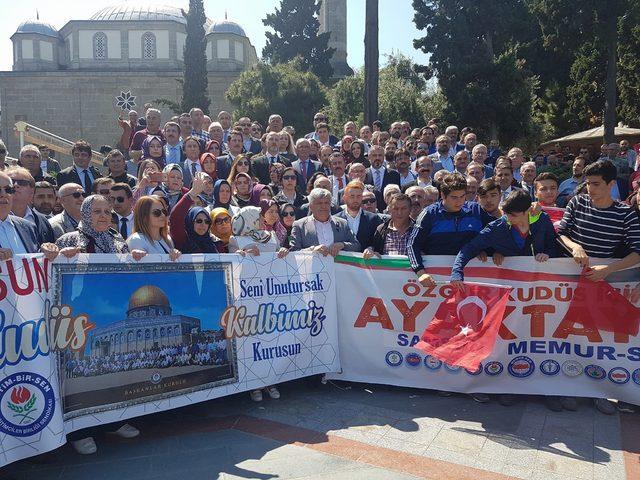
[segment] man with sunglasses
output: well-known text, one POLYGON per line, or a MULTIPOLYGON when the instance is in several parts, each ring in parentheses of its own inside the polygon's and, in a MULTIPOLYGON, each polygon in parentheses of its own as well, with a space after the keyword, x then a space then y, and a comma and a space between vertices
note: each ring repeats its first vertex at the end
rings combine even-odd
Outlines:
POLYGON ((81 206, 86 195, 82 186, 74 183, 67 183, 59 188, 58 193, 58 197, 63 208, 61 213, 52 217, 49 221, 54 233, 54 239, 56 240, 61 236, 66 233, 75 231, 81 218, 81 206))
POLYGON ((126 183, 116 183, 111 188, 108 198, 113 210, 113 222, 117 227, 125 241, 132 232, 134 223, 133 212, 134 201, 133 200, 133 193, 131 187, 126 183))
POLYGON ((27 169, 35 181, 46 181, 52 184, 56 185, 56 179, 44 172, 41 167, 41 154, 39 148, 34 145, 25 145, 20 151, 19 160, 18 164, 27 169))
POLYGON ((46 243, 52 243, 54 240, 54 234, 46 216, 36 210, 31 208, 35 191, 35 180, 26 168, 16 166, 8 168, 5 172, 12 180, 15 192, 12 201, 12 214, 31 222, 36 226, 37 239, 39 244, 46 243))
POLYGON ((13 201, 15 190, 12 179, 4 172, 0 172, 0 261, 4 261, 10 259, 14 254, 37 253, 41 244, 38 240, 36 229, 33 223, 12 214, 13 205, 13 201))

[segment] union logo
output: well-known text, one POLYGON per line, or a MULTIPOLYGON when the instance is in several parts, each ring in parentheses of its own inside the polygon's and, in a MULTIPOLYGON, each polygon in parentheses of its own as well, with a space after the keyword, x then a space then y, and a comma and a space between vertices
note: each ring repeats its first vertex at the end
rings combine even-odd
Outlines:
POLYGON ((419 354, 415 353, 410 353, 405 356, 405 361, 409 366, 413 367, 417 367, 421 364, 422 360, 421 356, 419 354))
POLYGON ((609 371, 608 376, 609 379, 612 383, 620 385, 626 384, 630 379, 631 376, 628 370, 622 367, 614 367, 609 371))
POLYGON ((508 371, 511 376, 518 378, 524 378, 530 376, 534 372, 535 368, 535 364, 532 359, 526 356, 518 356, 511 360, 508 366, 508 371))
POLYGON ((485 365, 484 370, 487 375, 492 376, 496 376, 502 373, 504 367, 503 367, 502 363, 501 363, 497 361, 490 361, 485 365))
POLYGON ((600 380, 605 378, 607 374, 604 369, 600 366, 591 364, 593 365, 588 365, 584 368, 584 372, 586 376, 592 379, 596 380, 600 380))
POLYGON ((552 359, 548 359, 543 361, 540 365, 540 371, 545 375, 550 376, 554 376, 559 373, 561 369, 560 364, 556 361, 552 359))
POLYGON ((424 366, 431 370, 437 370, 441 368, 443 363, 443 362, 430 355, 426 355, 424 358, 424 366))
POLYGON ((51 420, 55 411, 55 400, 54 389, 47 379, 39 375, 22 371, 5 378, 0 385, 0 431, 9 435, 20 437, 35 435, 47 426, 51 420))

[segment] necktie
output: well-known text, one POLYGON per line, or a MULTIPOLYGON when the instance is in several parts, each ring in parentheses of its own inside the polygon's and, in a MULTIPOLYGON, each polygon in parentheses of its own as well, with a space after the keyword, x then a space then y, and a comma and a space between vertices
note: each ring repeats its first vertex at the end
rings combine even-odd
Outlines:
POLYGON ((194 161, 191 165, 191 169, 192 177, 195 178, 195 175, 197 171, 196 163, 194 161))
POLYGON ((270 158, 270 162, 271 164, 276 163, 277 159, 277 157, 272 156, 268 157, 270 158))
POLYGON ((127 218, 125 217, 121 217, 120 233, 125 240, 126 240, 128 236, 127 227, 127 218))
POLYGON ((381 174, 379 170, 375 170, 375 187, 377 190, 381 190, 381 182, 382 184, 381 174))
POLYGON ((91 179, 89 175, 88 169, 84 169, 86 170, 83 170, 84 182, 84 189, 86 194, 88 195, 91 193, 92 185, 91 179))
POLYGON ((341 177, 339 178, 338 179, 338 184, 339 190, 342 190, 344 188, 343 185, 343 178, 341 177))
POLYGON ((307 170, 306 161, 301 161, 300 167, 303 181, 303 182, 306 186, 307 180, 307 170))

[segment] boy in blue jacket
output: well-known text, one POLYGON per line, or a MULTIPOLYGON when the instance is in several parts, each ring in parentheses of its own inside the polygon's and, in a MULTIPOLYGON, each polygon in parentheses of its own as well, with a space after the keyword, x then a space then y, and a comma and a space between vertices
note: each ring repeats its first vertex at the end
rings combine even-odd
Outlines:
POLYGON ((531 216, 531 198, 526 191, 518 189, 509 193, 502 206, 504 216, 490 223, 474 238, 461 248, 454 262, 452 269, 451 281, 452 285, 458 288, 463 288, 463 270, 467 263, 481 252, 491 248, 496 252, 506 256, 534 256, 536 261, 543 262, 557 255, 555 230, 551 221, 546 213, 542 212, 536 216, 531 216))

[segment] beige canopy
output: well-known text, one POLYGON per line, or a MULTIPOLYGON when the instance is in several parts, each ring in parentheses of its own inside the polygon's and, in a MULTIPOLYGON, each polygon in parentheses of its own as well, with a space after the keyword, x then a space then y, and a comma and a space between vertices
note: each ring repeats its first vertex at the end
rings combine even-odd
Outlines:
MULTIPOLYGON (((604 130, 604 126, 594 128, 576 133, 552 140, 546 142, 540 145, 544 148, 557 143, 564 145, 568 145, 572 146, 579 143, 585 146, 595 146, 599 147, 603 142, 604 130)), ((640 140, 640 129, 625 127, 615 127, 615 136, 618 141, 625 137, 632 145, 640 140)))

